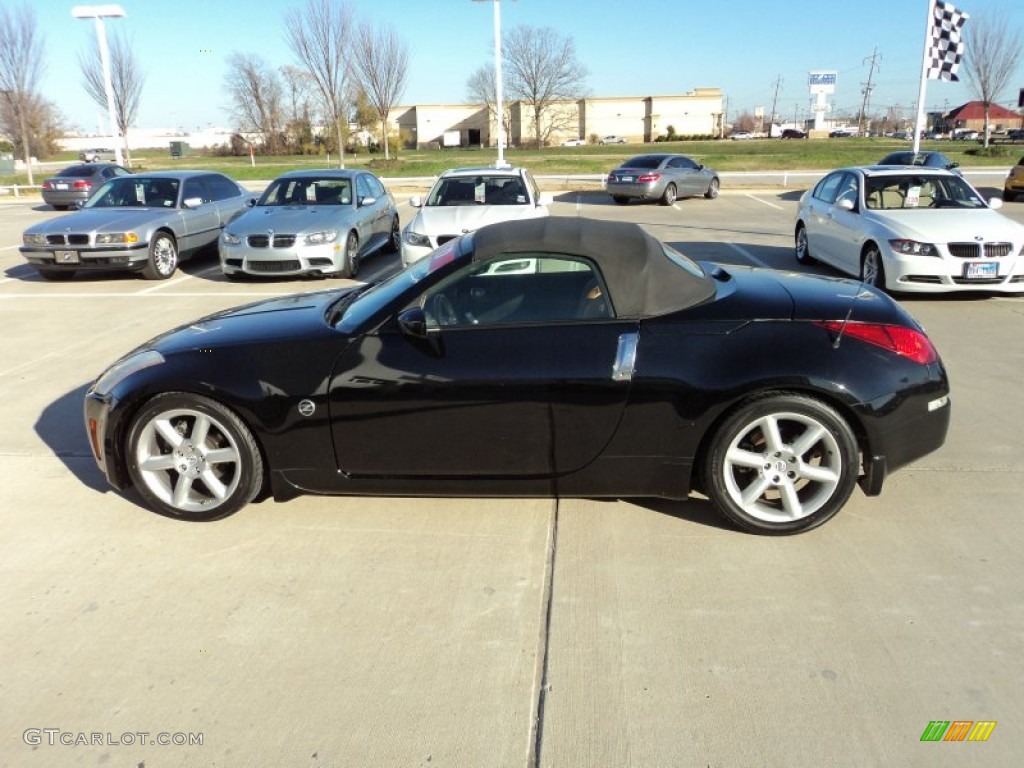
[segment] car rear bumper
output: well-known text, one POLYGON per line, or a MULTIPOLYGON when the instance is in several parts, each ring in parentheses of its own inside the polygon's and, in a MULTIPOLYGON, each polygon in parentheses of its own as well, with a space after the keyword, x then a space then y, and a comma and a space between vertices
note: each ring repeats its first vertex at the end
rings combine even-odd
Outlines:
POLYGON ((659 197, 663 192, 663 187, 650 183, 646 184, 628 183, 616 183, 608 182, 606 185, 606 190, 612 197, 624 197, 634 199, 653 199, 659 197))

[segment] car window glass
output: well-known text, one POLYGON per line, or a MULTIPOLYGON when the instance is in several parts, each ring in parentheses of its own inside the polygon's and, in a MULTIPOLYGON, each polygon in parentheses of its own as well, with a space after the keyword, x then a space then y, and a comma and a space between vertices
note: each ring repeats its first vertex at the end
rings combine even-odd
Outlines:
POLYGON ((474 262, 433 286, 414 302, 423 309, 429 327, 466 327, 538 323, 571 322, 614 317, 612 304, 598 272, 590 262, 577 257, 544 253, 508 253, 480 262, 474 262))
POLYGON ((77 165, 75 166, 71 166, 62 170, 55 175, 58 177, 86 177, 92 175, 94 169, 87 165, 77 165))
POLYGON ((349 179, 343 178, 324 178, 316 181, 312 186, 312 195, 307 195, 307 203, 319 205, 350 205, 352 201, 351 183, 349 179))
POLYGON ((854 174, 848 173, 843 176, 837 191, 835 199, 837 203, 843 200, 849 200, 856 208, 858 201, 859 184, 857 178, 854 174))
POLYGON ((216 201, 227 200, 241 195, 242 193, 236 184, 226 177, 218 174, 212 174, 205 177, 206 187, 211 199, 216 201))
POLYGON ((823 202, 830 203, 834 202, 838 193, 840 184, 842 182, 844 174, 840 173, 835 173, 829 175, 816 186, 813 193, 814 197, 823 202))
POLYGON ((630 159, 624 163, 619 167, 630 168, 647 168, 651 169, 658 168, 663 160, 663 156, 653 155, 642 155, 630 159))
POLYGON ((385 196, 386 191, 382 183, 374 176, 368 175, 364 177, 366 180, 372 196, 379 198, 385 196))
POLYGON ((359 204, 363 204, 363 201, 368 198, 374 197, 367 180, 368 176, 362 175, 356 179, 356 187, 359 204))

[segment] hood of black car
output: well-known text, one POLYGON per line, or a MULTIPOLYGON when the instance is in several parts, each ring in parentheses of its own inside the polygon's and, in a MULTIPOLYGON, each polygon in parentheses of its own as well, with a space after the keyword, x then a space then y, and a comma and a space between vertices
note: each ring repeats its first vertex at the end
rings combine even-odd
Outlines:
POLYGON ((290 339, 308 339, 319 334, 337 333, 326 325, 326 317, 329 307, 354 288, 343 289, 300 294, 264 300, 218 312, 181 326, 153 339, 144 346, 168 354, 188 350, 200 350, 226 346, 253 345, 290 339))

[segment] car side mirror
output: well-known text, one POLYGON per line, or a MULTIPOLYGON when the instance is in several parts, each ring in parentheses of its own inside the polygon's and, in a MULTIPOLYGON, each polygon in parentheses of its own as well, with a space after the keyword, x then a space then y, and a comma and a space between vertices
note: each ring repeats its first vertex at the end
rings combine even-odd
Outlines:
POLYGON ((256 198, 252 197, 254 198, 249 198, 245 203, 246 207, 250 207, 250 208, 255 206, 257 202, 256 198))
POLYGON ((549 206, 553 204, 553 193, 541 193, 538 198, 537 205, 540 206, 549 206))
POLYGON ((421 196, 412 196, 409 201, 409 205, 414 208, 418 208, 422 207, 423 202, 421 196))
POLYGON ((184 208, 192 210, 196 209, 202 205, 203 201, 201 197, 193 197, 183 200, 182 204, 184 208))
POLYGON ((359 199, 358 203, 359 207, 367 206, 372 205, 377 202, 377 198, 371 196, 367 196, 359 199))
POLYGON ((403 334, 414 339, 425 340, 428 338, 428 325, 425 313, 421 307, 412 307, 401 312, 397 317, 397 322, 400 329, 403 334))
POLYGON ((991 197, 988 202, 989 208, 993 210, 999 210, 1003 205, 1003 199, 999 197, 991 197))
POLYGON ((852 211, 855 206, 854 202, 848 198, 844 198, 839 200, 835 203, 835 207, 841 210, 848 211, 852 211))

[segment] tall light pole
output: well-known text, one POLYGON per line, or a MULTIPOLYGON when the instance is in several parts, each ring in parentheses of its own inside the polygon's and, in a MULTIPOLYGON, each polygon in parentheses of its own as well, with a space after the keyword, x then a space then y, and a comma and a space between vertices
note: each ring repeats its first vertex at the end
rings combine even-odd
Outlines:
POLYGON ((484 2, 493 1, 495 75, 495 87, 497 123, 497 144, 498 154, 495 167, 500 168, 510 167, 504 157, 504 150, 506 140, 504 126, 503 103, 502 49, 501 34, 500 0, 473 0, 473 2, 484 2))
POLYGON ((95 18, 96 31, 103 72, 110 128, 117 165, 123 165, 121 148, 118 138, 118 133, 114 101, 113 87, 110 70, 108 49, 103 18, 120 18, 126 15, 122 7, 118 5, 100 5, 96 6, 73 6, 71 13, 73 17, 81 19, 90 18, 95 18))

